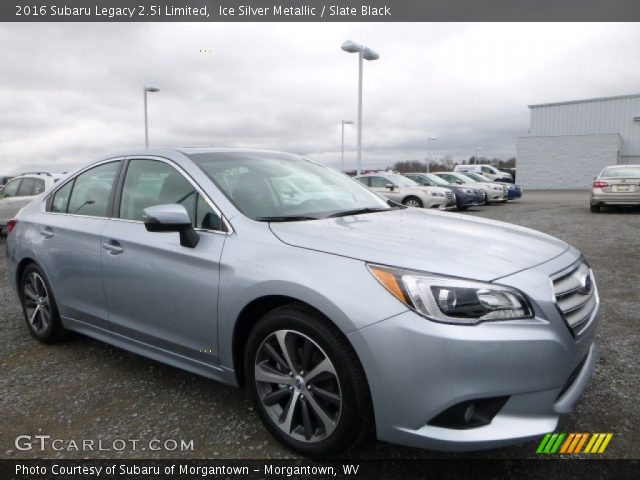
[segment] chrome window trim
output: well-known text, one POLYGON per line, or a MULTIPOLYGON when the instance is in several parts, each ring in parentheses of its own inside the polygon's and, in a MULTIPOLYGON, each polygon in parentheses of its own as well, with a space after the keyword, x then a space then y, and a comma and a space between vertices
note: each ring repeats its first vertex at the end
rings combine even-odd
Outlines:
POLYGON ((115 157, 93 163, 78 171, 72 176, 66 178, 64 182, 60 181, 52 185, 56 186, 44 197, 40 207, 42 213, 58 215, 70 215, 83 217, 100 218, 110 218, 108 217, 100 217, 85 215, 81 215, 47 211, 46 208, 49 198, 53 196, 59 190, 72 181, 78 176, 92 168, 111 162, 124 160, 125 157, 115 157))
POLYGON ((176 169, 196 190, 203 198, 216 214, 218 214, 228 231, 197 228, 195 230, 199 232, 207 232, 226 235, 230 235, 235 232, 231 224, 211 199, 183 168, 171 160, 163 157, 131 155, 110 158, 92 164, 78 171, 54 189, 45 197, 41 203, 40 208, 41 213, 85 218, 104 219, 114 221, 144 224, 144 221, 124 219, 117 217, 103 217, 75 214, 47 211, 46 206, 50 197, 65 185, 72 181, 78 176, 92 168, 108 163, 116 161, 133 160, 149 160, 160 161, 176 169))

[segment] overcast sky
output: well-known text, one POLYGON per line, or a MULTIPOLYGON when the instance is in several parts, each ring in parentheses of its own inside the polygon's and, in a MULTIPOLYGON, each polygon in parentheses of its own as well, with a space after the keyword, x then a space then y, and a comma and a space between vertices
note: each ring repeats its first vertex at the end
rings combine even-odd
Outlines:
MULTIPOLYGON (((340 161, 340 121, 357 119, 357 56, 340 51, 340 44, 348 38, 372 47, 380 53, 379 61, 365 62, 364 83, 363 158, 364 167, 384 167, 398 160, 426 158, 428 135, 439 139, 431 144, 432 158, 450 154, 456 159, 469 156, 478 145, 483 156, 505 158, 515 155, 516 137, 527 134, 530 104, 640 92, 640 24, 442 24, 327 23, 281 24, 196 23, 60 24, 0 24, 0 174, 33 169, 66 170, 117 151, 144 144, 142 84, 157 85, 162 91, 149 95, 150 142, 152 146, 232 146, 270 148, 305 154, 337 168, 340 161)), ((345 128, 346 167, 355 167, 356 128, 345 128)))

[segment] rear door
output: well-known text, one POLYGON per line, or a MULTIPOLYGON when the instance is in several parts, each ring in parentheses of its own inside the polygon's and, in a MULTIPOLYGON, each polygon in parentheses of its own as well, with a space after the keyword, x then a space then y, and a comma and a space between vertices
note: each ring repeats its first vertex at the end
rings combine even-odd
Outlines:
POLYGON ((101 250, 100 235, 107 223, 110 212, 114 187, 122 162, 121 160, 110 160, 88 169, 70 179, 54 191, 47 201, 46 212, 37 217, 41 221, 36 230, 38 237, 39 259, 52 285, 61 315, 66 319, 79 322, 80 327, 84 324, 102 329, 108 329, 108 317, 100 270, 100 256, 101 250))
POLYGON ((109 308, 109 318, 115 332, 137 341, 186 357, 210 364, 217 363, 217 310, 220 261, 226 236, 220 214, 196 185, 171 162, 160 159, 129 159, 121 189, 119 206, 102 235, 102 271, 105 291, 109 308), (187 209, 200 238, 195 249, 180 246, 178 233, 153 233, 146 230, 142 221, 143 209, 149 206, 179 203, 187 209))

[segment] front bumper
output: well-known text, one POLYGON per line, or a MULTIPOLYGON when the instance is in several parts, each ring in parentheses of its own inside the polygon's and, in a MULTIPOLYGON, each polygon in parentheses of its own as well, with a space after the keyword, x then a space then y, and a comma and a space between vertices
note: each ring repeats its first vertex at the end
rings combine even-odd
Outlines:
POLYGON ((521 189, 517 188, 511 189, 511 187, 508 191, 508 199, 510 200, 520 198, 522 197, 522 193, 521 189))
POLYGON ((485 200, 485 196, 473 193, 473 194, 455 192, 459 203, 458 207, 465 207, 478 206, 483 205, 485 200))
POLYGON ((533 319, 483 323, 475 326, 448 325, 430 321, 410 310, 349 334, 349 338, 362 361, 371 389, 375 413, 377 435, 380 440, 416 447, 450 451, 478 450, 520 442, 554 430, 561 414, 569 413, 584 390, 593 372, 597 357, 597 347, 593 341, 599 313, 581 336, 574 338, 555 306, 550 293, 549 276, 535 269, 516 274, 499 283, 511 285, 530 294, 536 315, 533 319), (461 402, 481 400, 505 396, 509 398, 489 424, 468 429, 446 428, 428 424, 438 415, 461 402))
POLYGON ((496 202, 503 201, 508 199, 508 194, 507 192, 503 190, 499 190, 485 189, 485 192, 487 196, 487 200, 490 202, 496 202))

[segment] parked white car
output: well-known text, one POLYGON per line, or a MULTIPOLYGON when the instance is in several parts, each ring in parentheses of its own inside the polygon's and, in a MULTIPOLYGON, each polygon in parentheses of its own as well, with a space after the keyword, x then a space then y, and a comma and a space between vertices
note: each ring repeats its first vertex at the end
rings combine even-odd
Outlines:
POLYGON ((492 181, 501 182, 507 182, 511 183, 515 181, 509 173, 501 171, 495 167, 490 165, 456 165, 453 172, 462 173, 474 173, 483 175, 492 181))
POLYGON ((356 180, 388 199, 411 207, 424 208, 438 208, 442 210, 456 209, 456 201, 455 194, 450 190, 445 188, 424 186, 399 174, 369 174, 355 177, 356 180))
POLYGON ((508 189, 506 185, 493 182, 490 180, 485 178, 486 181, 481 181, 461 173, 455 172, 436 172, 434 174, 454 185, 465 185, 476 188, 482 188, 485 192, 486 196, 485 201, 487 205, 494 202, 506 202, 508 198, 508 189))
POLYGON ((61 174, 53 174, 41 172, 29 172, 17 176, 8 182, 0 194, 0 230, 4 229, 8 221, 14 217, 23 207, 27 205, 57 181, 65 175, 61 174))

